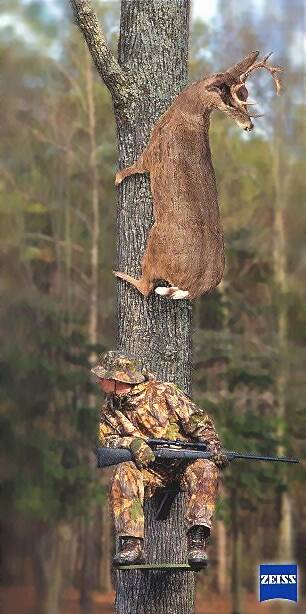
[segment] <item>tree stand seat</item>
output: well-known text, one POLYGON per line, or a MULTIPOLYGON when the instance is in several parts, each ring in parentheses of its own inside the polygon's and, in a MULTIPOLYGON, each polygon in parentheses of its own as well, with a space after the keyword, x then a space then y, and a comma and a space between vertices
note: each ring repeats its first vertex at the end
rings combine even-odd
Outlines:
POLYGON ((168 518, 172 504, 174 500, 180 491, 180 486, 178 482, 174 482, 167 487, 163 488, 158 488, 154 496, 155 514, 155 520, 165 520, 168 518))

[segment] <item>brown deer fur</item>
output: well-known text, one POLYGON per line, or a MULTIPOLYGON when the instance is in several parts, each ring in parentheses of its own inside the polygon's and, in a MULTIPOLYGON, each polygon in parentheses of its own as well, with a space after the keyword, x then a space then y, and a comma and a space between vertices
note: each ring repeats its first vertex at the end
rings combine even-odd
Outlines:
POLYGON ((156 293, 176 299, 183 298, 192 299, 212 290, 221 282, 224 269, 224 243, 217 197, 217 190, 209 143, 210 113, 217 108, 233 119, 243 129, 250 130, 254 127, 247 106, 252 103, 246 102, 248 93, 244 83, 250 72, 256 68, 264 67, 270 71, 279 91, 279 81, 275 74, 281 68, 266 66, 266 60, 255 62, 260 52, 252 52, 240 62, 223 73, 219 73, 193 83, 184 89, 169 108, 155 124, 148 144, 139 158, 133 165, 117 172, 116 184, 134 173, 150 173, 150 182, 153 199, 154 224, 151 229, 142 263, 142 275, 140 279, 136 279, 125 273, 115 272, 116 276, 132 284, 146 297, 152 290, 155 280, 165 280, 172 286, 156 288, 156 293))

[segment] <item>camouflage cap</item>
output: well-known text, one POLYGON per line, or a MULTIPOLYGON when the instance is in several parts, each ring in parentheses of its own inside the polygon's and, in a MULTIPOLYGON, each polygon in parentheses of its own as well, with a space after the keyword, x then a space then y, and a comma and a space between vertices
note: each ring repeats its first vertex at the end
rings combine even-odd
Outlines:
POLYGON ((133 384, 144 382, 146 378, 145 378, 140 361, 135 357, 128 354, 121 350, 116 351, 112 350, 100 355, 97 364, 91 371, 93 373, 99 378, 112 379, 122 382, 133 384))

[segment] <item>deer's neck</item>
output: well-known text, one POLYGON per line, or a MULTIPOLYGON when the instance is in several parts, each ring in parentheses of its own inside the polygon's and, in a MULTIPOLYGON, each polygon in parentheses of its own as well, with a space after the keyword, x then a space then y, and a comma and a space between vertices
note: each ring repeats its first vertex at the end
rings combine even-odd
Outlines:
POLYGON ((211 111, 207 109, 207 112, 204 112, 204 116, 202 113, 202 132, 201 130, 202 144, 203 152, 206 163, 212 167, 212 162, 210 145, 209 140, 210 117, 211 111))
POLYGON ((210 118, 211 112, 209 109, 202 114, 203 129, 202 127, 203 139, 208 149, 210 150, 209 141, 210 118))

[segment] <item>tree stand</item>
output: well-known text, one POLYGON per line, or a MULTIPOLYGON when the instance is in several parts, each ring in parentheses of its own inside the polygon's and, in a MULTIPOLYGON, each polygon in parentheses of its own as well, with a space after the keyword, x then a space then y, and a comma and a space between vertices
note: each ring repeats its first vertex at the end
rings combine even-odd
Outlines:
MULTIPOLYGON (((158 528, 158 521, 166 521, 169 517, 172 505, 179 493, 183 494, 178 483, 174 483, 166 488, 159 488, 153 498, 148 502, 153 508, 151 512, 155 516, 155 520, 158 528)), ((167 572, 183 570, 195 572, 201 569, 194 566, 191 566, 187 563, 163 562, 165 563, 152 563, 132 565, 121 565, 116 567, 117 571, 139 570, 148 571, 162 571, 167 572)), ((145 547, 146 545, 146 539, 145 541, 145 547)))
POLYGON ((186 564, 187 556, 187 540, 184 526, 180 521, 182 504, 186 499, 186 494, 173 487, 167 494, 163 488, 151 499, 147 500, 144 505, 145 521, 145 539, 144 548, 149 564, 130 566, 123 566, 117 569, 117 582, 122 583, 127 571, 129 571, 128 578, 134 577, 125 583, 125 591, 117 591, 116 610, 125 614, 147 614, 163 612, 178 614, 189 614, 191 606, 186 599, 182 611, 182 594, 187 594, 191 578, 189 572, 196 571, 186 564), (162 519, 157 519, 157 513, 163 515, 168 506, 168 514, 162 519), (173 503, 169 507, 170 495, 173 503), (154 603, 151 602, 154 595, 154 603))
POLYGON ((194 572, 199 570, 187 564, 179 564, 164 563, 160 564, 146 564, 140 565, 118 566, 117 570, 124 571, 134 569, 152 571, 164 571, 168 572, 174 570, 181 570, 190 571, 194 572))

